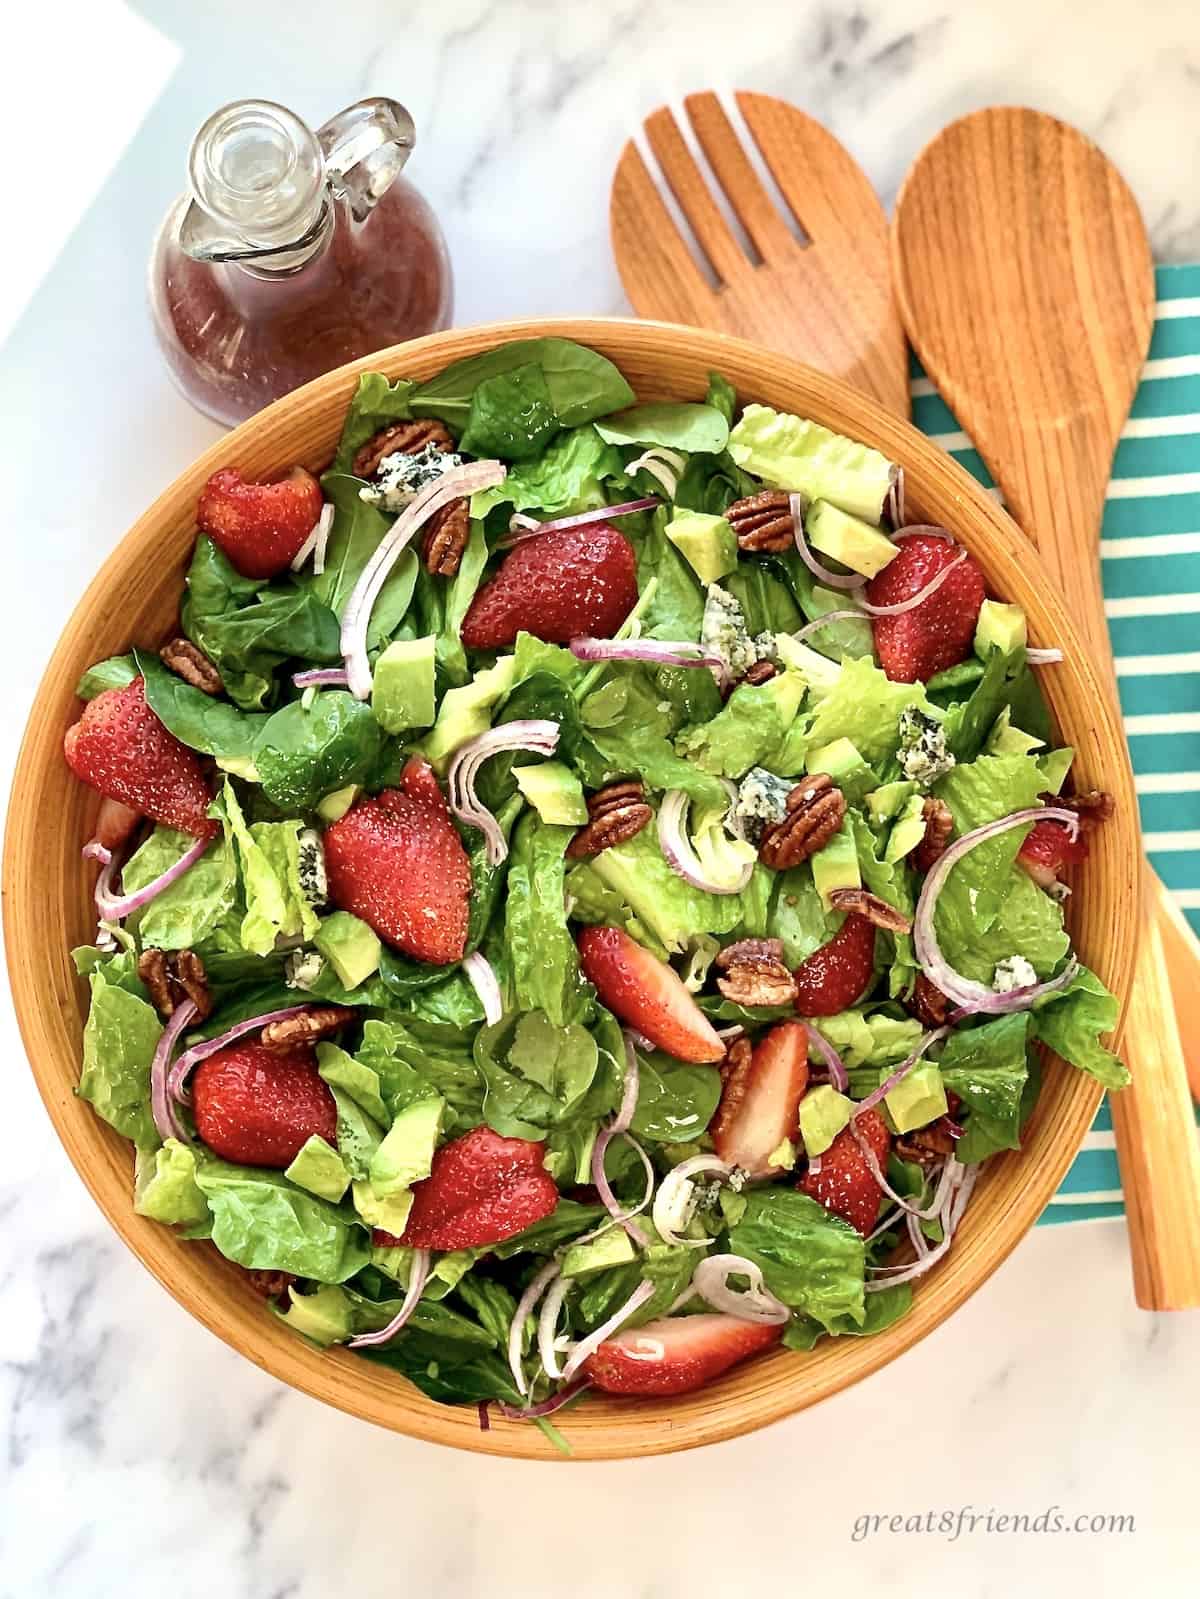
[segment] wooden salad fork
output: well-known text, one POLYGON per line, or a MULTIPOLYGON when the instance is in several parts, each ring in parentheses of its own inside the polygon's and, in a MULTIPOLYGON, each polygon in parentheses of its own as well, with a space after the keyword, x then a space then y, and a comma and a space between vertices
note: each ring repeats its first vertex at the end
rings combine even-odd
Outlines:
MULTIPOLYGON (((904 323, 927 372, 980 452, 1012 513, 1051 570, 1098 667, 1117 693, 1099 573, 1098 539, 1113 455, 1138 384, 1151 334, 1155 291, 1150 247, 1136 202, 1117 170, 1085 135, 1049 116, 1020 108, 992 108, 955 121, 924 148, 901 187, 893 229, 893 262, 904 323)), ((1200 1156, 1176 1014, 1186 1034, 1200 1023, 1200 950, 1193 949, 1188 978, 1187 940, 1171 919, 1162 884, 1145 868, 1146 923, 1124 1039, 1133 1083, 1111 1099, 1129 1225, 1137 1302, 1147 1309, 1200 1307, 1200 1156), (1168 983, 1167 946, 1171 948, 1175 993, 1168 983)))
POLYGON ((687 124, 710 171, 706 176, 672 110, 662 106, 644 121, 645 138, 711 276, 701 270, 634 141, 627 143, 618 162, 611 194, 611 232, 618 268, 629 299, 640 316, 688 323, 751 339, 853 383, 902 416, 909 415, 908 352, 890 284, 887 217, 866 176, 841 144, 815 121, 783 100, 738 90, 734 99, 760 157, 783 202, 776 201, 714 92, 694 93, 683 101, 687 124), (716 187, 743 233, 739 235, 713 191, 716 187))

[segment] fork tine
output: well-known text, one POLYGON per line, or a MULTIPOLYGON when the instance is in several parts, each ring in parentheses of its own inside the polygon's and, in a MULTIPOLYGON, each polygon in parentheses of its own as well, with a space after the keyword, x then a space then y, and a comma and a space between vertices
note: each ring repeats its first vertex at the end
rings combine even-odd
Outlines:
POLYGON ((636 145, 630 140, 624 147, 615 172, 610 203, 610 225, 616 258, 626 292, 638 315, 705 324, 711 321, 714 293, 686 245, 636 145))
POLYGON ((663 106, 646 119, 644 126, 649 143, 665 179, 719 280, 729 283, 750 270, 750 264, 715 202, 707 183, 686 144, 670 109, 663 106))
POLYGON ((730 204, 764 260, 768 261, 792 254, 800 247, 785 223, 750 161, 722 105, 714 93, 706 91, 686 96, 684 103, 690 121, 703 151, 730 204))
MULTIPOLYGON (((840 236, 872 238, 878 230, 881 206, 865 174, 835 137, 820 124, 790 104, 767 95, 738 90, 735 99, 764 162, 800 226, 815 243, 840 236), (858 203, 847 203, 852 194, 858 203)), ((880 270, 888 269, 885 259, 880 270)))

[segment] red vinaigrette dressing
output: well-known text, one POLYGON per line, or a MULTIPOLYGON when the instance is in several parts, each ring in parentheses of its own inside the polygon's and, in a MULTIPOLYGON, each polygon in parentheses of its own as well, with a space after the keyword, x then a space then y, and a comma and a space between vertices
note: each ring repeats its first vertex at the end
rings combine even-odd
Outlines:
POLYGON ((397 102, 375 98, 351 107, 314 134, 286 108, 265 102, 239 102, 216 113, 198 133, 189 158, 191 193, 176 203, 164 222, 151 259, 149 291, 154 328, 173 379, 190 402, 218 420, 233 425, 323 372, 388 345, 448 326, 452 310, 452 277, 444 240, 432 209, 400 173, 415 140, 411 118, 397 102))

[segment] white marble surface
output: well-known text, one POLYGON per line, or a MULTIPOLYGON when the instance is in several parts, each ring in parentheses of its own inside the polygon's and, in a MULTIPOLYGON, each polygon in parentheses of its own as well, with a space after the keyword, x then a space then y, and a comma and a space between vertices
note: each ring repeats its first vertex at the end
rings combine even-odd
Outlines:
MULTIPOLYGON (((280 1387, 212 1339, 169 1300, 105 1228, 56 1143, 31 1086, 14 1025, 1 1014, 6 1114, 0 1177, 0 1599, 184 1596, 309 1599, 346 1594, 580 1595, 846 1590, 921 1595, 948 1581, 964 1594, 1126 1593, 1135 1582, 1166 1596, 1195 1592, 1200 1319, 1145 1316, 1132 1308, 1123 1227, 1106 1223, 1037 1233, 951 1323, 892 1368, 818 1411, 703 1454, 555 1471, 451 1454, 373 1431, 280 1387), (1137 1530, 1125 1535, 852 1535, 857 1516, 972 1507, 979 1511, 1132 1514, 1137 1530)), ((6 18, 0 99, 9 222, 28 226, 57 178, 65 197, 21 252, 6 229, 0 285, 0 451, 5 489, 6 690, 0 720, 5 787, 34 684, 63 620, 93 570, 136 513, 216 432, 176 397, 155 357, 142 307, 142 271, 151 231, 181 177, 189 133, 221 101, 258 91, 318 119, 362 93, 393 92, 412 106, 423 135, 411 172, 442 211, 458 266, 460 322, 529 313, 624 309, 606 240, 607 181, 621 141, 652 105, 709 83, 782 92, 831 123, 889 197, 922 141, 951 116, 991 101, 1029 101, 1075 120, 1104 142, 1140 195, 1160 258, 1200 257, 1200 39, 1194 2, 862 0, 859 5, 786 0, 612 0, 608 5, 456 0, 421 7, 396 1, 65 0, 6 18)))

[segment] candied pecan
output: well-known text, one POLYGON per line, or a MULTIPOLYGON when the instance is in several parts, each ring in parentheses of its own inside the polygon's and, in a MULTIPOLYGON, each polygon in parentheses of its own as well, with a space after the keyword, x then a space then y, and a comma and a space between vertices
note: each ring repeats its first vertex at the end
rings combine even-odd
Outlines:
POLYGON ((458 571, 462 555, 467 545, 470 529, 468 500, 460 497, 441 508, 431 519, 425 532, 422 549, 426 570, 433 575, 454 576, 458 571))
POLYGON ((211 660, 190 640, 180 636, 169 641, 160 651, 160 658, 166 666, 184 681, 210 695, 219 695, 223 690, 223 682, 219 672, 211 660))
POLYGON ((897 1139, 893 1149, 898 1158, 925 1166, 939 1162, 955 1151, 955 1140, 946 1125, 944 1117, 926 1126, 897 1139))
POLYGON ((945 802, 933 796, 926 796, 923 805, 925 832, 923 838, 910 853, 913 863, 920 872, 928 872, 947 847, 954 831, 953 816, 945 802))
POLYGON ((316 1042, 329 1036, 354 1018, 355 1012, 347 1006, 312 1006, 295 1016, 269 1023, 261 1030, 260 1041, 266 1048, 282 1053, 302 1044, 316 1042))
POLYGON ((718 1140, 727 1126, 731 1125, 748 1091, 752 1068, 752 1047, 749 1040, 743 1036, 730 1045, 725 1058, 719 1065, 722 1086, 719 1104, 707 1131, 718 1140))
POLYGON ((1096 824, 1109 820, 1115 812, 1115 802, 1112 795, 1105 791, 1092 790, 1064 797, 1058 797, 1047 794, 1042 796, 1046 803, 1075 811, 1084 825, 1096 824))
POLYGON ((910 1014, 927 1028, 937 1028, 946 1024, 950 1003, 946 995, 921 972, 915 976, 913 989, 903 1003, 910 1014))
POLYGON ((762 1006, 791 1004, 795 999, 797 991, 794 977, 783 961, 783 944, 778 939, 745 939, 727 947, 716 956, 715 965, 726 975, 717 978, 717 988, 725 998, 742 1005, 762 1006))
POLYGON ((749 552, 781 552, 791 547, 794 541, 794 528, 788 493, 777 490, 765 490, 737 501, 728 508, 725 515, 736 535, 739 549, 749 552))
POLYGON ((453 451, 454 445, 453 438, 444 424, 434 419, 415 419, 395 423, 381 430, 356 452, 352 465, 353 475, 360 478, 370 478, 376 474, 384 457, 394 453, 417 454, 430 443, 443 451, 453 451))
POLYGON ((171 974, 175 984, 196 1007, 197 1019, 204 1020, 212 1011, 212 999, 203 962, 194 951, 187 949, 176 952, 171 961, 171 974))
POLYGON ((203 963, 193 951, 185 950, 168 954, 160 949, 147 947, 138 958, 138 974, 148 989, 155 1007, 164 1019, 168 1019, 183 1001, 190 998, 196 1007, 197 1019, 202 1020, 211 1013, 212 1004, 203 963))
POLYGON ((653 816, 652 808, 645 802, 643 785, 639 779, 629 779, 612 784, 587 797, 589 821, 573 838, 566 852, 569 858, 580 859, 595 855, 612 846, 630 840, 647 825, 653 816))
POLYGON ((911 931, 912 919, 879 897, 861 888, 844 888, 832 891, 828 896, 831 908, 863 916, 877 928, 896 933, 906 933, 911 931))
POLYGON ((757 686, 769 681, 777 675, 777 669, 774 663, 769 660, 760 659, 743 675, 741 682, 753 686, 757 686))
POLYGON ((297 1281, 297 1277, 289 1272, 258 1269, 247 1269, 245 1274, 253 1291, 269 1302, 285 1300, 287 1296, 287 1289, 297 1281))
POLYGON ((842 825, 846 808, 844 796, 826 773, 817 773, 792 789, 787 796, 785 816, 763 833, 759 848, 759 859, 767 866, 777 870, 785 870, 798 864, 825 846, 842 825))
POLYGON ((146 948, 139 957, 137 967, 138 975, 147 988, 155 1008, 164 1019, 168 1019, 176 1007, 176 1001, 172 991, 166 955, 160 948, 146 948))

